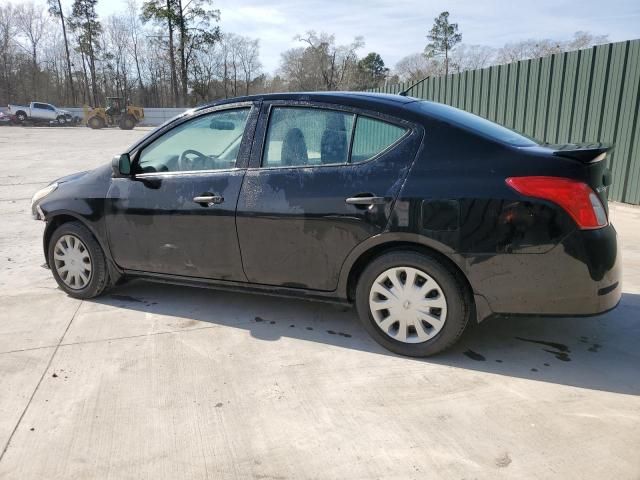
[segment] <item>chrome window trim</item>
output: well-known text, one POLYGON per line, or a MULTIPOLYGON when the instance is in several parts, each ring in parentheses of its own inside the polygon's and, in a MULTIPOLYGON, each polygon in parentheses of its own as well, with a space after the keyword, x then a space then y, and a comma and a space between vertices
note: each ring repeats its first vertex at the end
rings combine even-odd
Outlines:
POLYGON ((247 170, 246 168, 233 167, 235 168, 220 169, 198 170, 173 171, 171 172, 151 172, 136 174, 134 178, 155 178, 159 177, 190 176, 208 175, 220 172, 221 173, 226 173, 247 170))

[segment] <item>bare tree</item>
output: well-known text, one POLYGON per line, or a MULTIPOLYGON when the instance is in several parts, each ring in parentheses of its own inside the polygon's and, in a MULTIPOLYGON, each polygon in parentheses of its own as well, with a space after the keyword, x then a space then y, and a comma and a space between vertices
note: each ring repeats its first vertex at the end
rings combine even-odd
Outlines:
POLYGON ((305 53, 310 57, 316 70, 320 75, 323 81, 323 90, 336 90, 344 81, 349 71, 349 68, 355 68, 358 60, 356 51, 364 46, 364 42, 361 37, 357 37, 354 42, 348 45, 340 46, 335 46, 335 36, 322 32, 318 34, 314 31, 308 31, 305 36, 297 36, 296 39, 305 43, 308 45, 305 53))
POLYGON ((105 27, 105 34, 103 37, 106 43, 102 50, 106 52, 104 56, 104 63, 111 78, 109 83, 113 86, 114 93, 126 100, 130 98, 130 86, 129 82, 130 66, 129 62, 130 38, 128 27, 128 20, 127 16, 114 14, 108 18, 105 27))
POLYGON ((312 69, 312 61, 306 58, 306 50, 303 46, 285 51, 281 54, 280 75, 288 84, 288 89, 295 91, 313 90, 317 88, 318 81, 312 69))
POLYGON ((260 72, 261 66, 259 58, 259 40, 242 37, 240 43, 240 47, 238 52, 240 65, 244 74, 245 94, 249 96, 250 85, 255 76, 260 72))
POLYGON ((38 61, 38 52, 40 43, 46 31, 48 19, 44 8, 37 6, 33 3, 28 3, 17 6, 15 18, 16 25, 21 38, 18 42, 24 49, 30 52, 32 61, 32 81, 31 88, 35 97, 38 97, 38 72, 39 68, 38 61), (28 48, 21 43, 22 37, 28 44, 28 48))
POLYGON ((402 81, 407 81, 413 83, 426 77, 439 75, 443 73, 443 68, 441 62, 432 58, 428 58, 422 53, 414 53, 400 59, 395 66, 394 71, 402 81))
POLYGON ((225 98, 237 95, 237 91, 239 70, 240 44, 243 38, 233 33, 229 33, 222 36, 220 53, 222 62, 221 80, 222 80, 225 98))
POLYGON ((2 69, 0 69, 4 86, 4 94, 3 99, 7 100, 6 103, 11 99, 14 93, 12 77, 14 58, 12 46, 12 42, 16 34, 15 10, 12 4, 6 4, 5 6, 0 5, 0 55, 2 63, 2 69))
POLYGON ((343 45, 336 45, 334 36, 323 32, 308 31, 304 36, 298 35, 295 39, 306 44, 304 48, 294 48, 283 53, 280 70, 289 83, 290 87, 295 90, 336 90, 340 88, 348 88, 354 85, 357 79, 357 64, 358 60, 357 51, 365 45, 362 37, 356 37, 351 44, 343 45))
POLYGON ((583 31, 578 31, 573 34, 573 39, 569 40, 565 45, 565 50, 576 50, 589 48, 598 45, 608 43, 609 41, 608 35, 596 35, 589 32, 583 31))
POLYGON ((142 52, 144 48, 143 41, 143 25, 138 12, 140 8, 136 0, 128 0, 126 12, 124 14, 125 21, 123 25, 129 39, 127 43, 127 48, 135 66, 137 83, 140 91, 140 95, 142 102, 146 102, 146 89, 142 77, 142 69, 141 65, 143 56, 142 52))
POLYGON ((87 80, 86 69, 84 65, 85 57, 89 66, 89 70, 91 77, 91 99, 94 105, 98 105, 98 100, 97 71, 96 67, 97 61, 97 53, 99 50, 99 41, 102 31, 102 27, 95 9, 98 0, 74 0, 72 10, 72 14, 70 19, 72 28, 77 32, 78 36, 79 49, 82 55, 83 61, 83 68, 85 71, 85 81, 87 80))
POLYGON ((454 49, 451 54, 451 67, 453 71, 457 73, 468 70, 484 68, 491 65, 494 61, 496 53, 494 48, 483 45, 469 45, 461 44, 454 49))
POLYGON ((168 52, 170 65, 171 91, 173 95, 173 107, 177 106, 179 93, 178 92, 177 74, 175 58, 175 54, 174 37, 176 25, 176 9, 175 2, 171 0, 148 0, 143 3, 141 17, 145 23, 153 19, 157 23, 166 23, 167 27, 168 45, 168 52))
POLYGON ((53 16, 57 17, 60 19, 63 35, 66 55, 67 73, 68 84, 71 96, 72 103, 76 102, 75 90, 74 89, 70 55, 69 50, 69 46, 66 27, 65 18, 61 3, 61 0, 47 0, 49 8, 49 13, 53 16))

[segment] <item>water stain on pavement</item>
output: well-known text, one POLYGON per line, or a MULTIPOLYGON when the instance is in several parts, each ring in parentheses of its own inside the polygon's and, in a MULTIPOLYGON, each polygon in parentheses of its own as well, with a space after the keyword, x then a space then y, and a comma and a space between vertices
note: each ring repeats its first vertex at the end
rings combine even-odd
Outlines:
POLYGON ((566 362, 570 362, 571 360, 567 352, 555 351, 554 350, 542 349, 546 352, 550 353, 554 355, 556 359, 566 362))
POLYGON ((556 350, 563 352, 570 352, 569 347, 563 344, 559 343, 531 339, 520 337, 514 337, 521 341, 538 344, 553 348, 556 350))
POLYGON ((550 353, 555 356, 555 358, 561 361, 568 362, 572 360, 569 356, 570 350, 568 346, 564 344, 553 342, 532 339, 520 337, 514 337, 521 341, 542 345, 553 348, 555 350, 543 349, 545 352, 550 353))
POLYGON ((142 299, 141 299, 127 295, 112 294, 108 296, 115 300, 123 301, 127 302, 144 303, 146 302, 142 299))
POLYGON ((476 361, 484 361, 487 359, 482 355, 469 349, 462 353, 464 353, 464 355, 476 361))

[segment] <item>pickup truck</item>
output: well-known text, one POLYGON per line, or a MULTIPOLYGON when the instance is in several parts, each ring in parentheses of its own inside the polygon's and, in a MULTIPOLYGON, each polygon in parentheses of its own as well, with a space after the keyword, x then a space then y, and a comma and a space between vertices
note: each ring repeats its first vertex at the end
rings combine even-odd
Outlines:
POLYGON ((32 102, 27 106, 8 104, 8 113, 15 116, 16 120, 21 123, 26 121, 39 122, 47 122, 45 123, 55 122, 61 125, 64 125, 68 123, 73 123, 73 117, 70 111, 60 109, 50 104, 38 102, 32 102))

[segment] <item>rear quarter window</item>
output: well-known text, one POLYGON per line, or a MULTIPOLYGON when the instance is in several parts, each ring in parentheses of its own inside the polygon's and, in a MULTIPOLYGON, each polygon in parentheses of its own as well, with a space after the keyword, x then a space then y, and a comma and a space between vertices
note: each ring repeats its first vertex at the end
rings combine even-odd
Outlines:
POLYGON ((405 135, 407 129, 386 122, 363 116, 357 116, 352 149, 351 162, 358 163, 366 161, 374 157, 389 148, 405 135))

